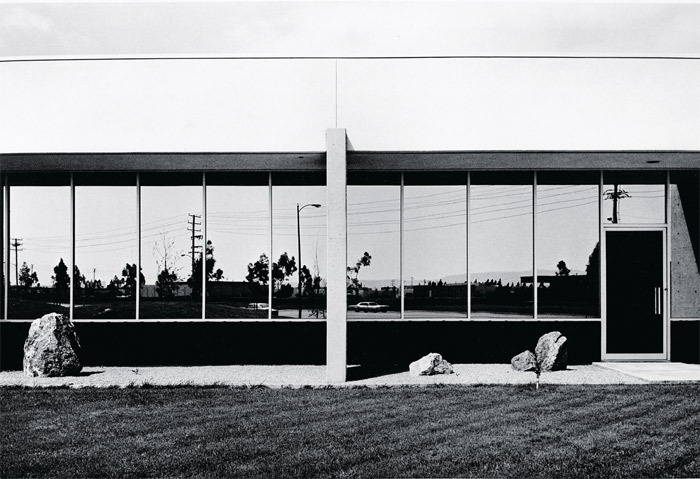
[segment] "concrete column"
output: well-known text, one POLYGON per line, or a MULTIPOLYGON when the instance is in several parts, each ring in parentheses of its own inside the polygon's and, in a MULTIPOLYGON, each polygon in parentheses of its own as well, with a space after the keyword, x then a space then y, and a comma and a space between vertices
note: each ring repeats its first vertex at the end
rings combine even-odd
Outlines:
POLYGON ((326 375, 328 382, 345 382, 347 366, 347 291, 346 281, 347 253, 347 202, 346 187, 347 183, 346 168, 346 129, 328 129, 326 133, 327 155, 327 234, 327 349, 327 364, 326 375))

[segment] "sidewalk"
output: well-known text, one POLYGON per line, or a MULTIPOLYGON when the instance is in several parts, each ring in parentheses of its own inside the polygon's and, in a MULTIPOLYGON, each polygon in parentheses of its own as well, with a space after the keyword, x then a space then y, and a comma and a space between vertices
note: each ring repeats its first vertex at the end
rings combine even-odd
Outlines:
MULTIPOLYGON (((322 387, 374 387, 423 386, 439 384, 454 385, 504 385, 535 384, 535 373, 514 371, 509 364, 455 364, 455 374, 413 377, 407 371, 382 374, 363 373, 360 368, 348 368, 348 382, 330 385, 325 378, 325 366, 202 366, 180 367, 85 367, 80 376, 53 378, 28 378, 20 371, 0 372, 0 386, 49 387, 122 387, 150 385, 157 386, 177 386, 184 385, 207 386, 217 385, 226 386, 283 388, 322 387)), ((540 384, 648 384, 651 380, 598 365, 574 365, 563 371, 542 373, 540 384)))
POLYGON ((661 383, 700 382, 700 365, 696 364, 692 364, 668 362, 598 362, 593 365, 633 376, 650 382, 661 383))

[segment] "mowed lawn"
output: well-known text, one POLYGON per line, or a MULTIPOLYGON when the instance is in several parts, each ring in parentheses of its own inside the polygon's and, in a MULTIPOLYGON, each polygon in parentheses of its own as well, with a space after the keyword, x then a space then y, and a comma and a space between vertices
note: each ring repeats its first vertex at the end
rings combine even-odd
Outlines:
POLYGON ((516 386, 292 390, 209 388, 43 389, 1 388, 0 477, 142 477, 146 476, 265 477, 700 477, 700 385, 588 386, 545 386, 540 389, 516 386))

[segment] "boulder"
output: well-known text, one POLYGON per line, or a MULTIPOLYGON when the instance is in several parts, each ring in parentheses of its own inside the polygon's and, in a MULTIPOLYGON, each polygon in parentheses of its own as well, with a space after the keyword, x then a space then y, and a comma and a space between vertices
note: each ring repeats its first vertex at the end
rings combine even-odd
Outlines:
POLYGON ((82 367, 79 357, 80 344, 74 326, 67 316, 56 313, 51 313, 37 319, 32 322, 24 347, 23 371, 26 376, 35 377, 49 377, 75 375, 81 371, 82 367))
POLYGON ((528 350, 527 350, 515 356, 511 360, 511 364, 513 368, 518 371, 537 371, 537 360, 535 354, 528 350))
POLYGON ((411 375, 415 376, 439 374, 453 374, 453 369, 451 364, 443 359, 441 355, 437 353, 429 353, 429 354, 411 363, 409 367, 409 371, 411 375))
POLYGON ((535 348, 535 353, 541 372, 564 370, 567 368, 568 354, 566 342, 567 338, 557 331, 553 331, 540 337, 535 348))

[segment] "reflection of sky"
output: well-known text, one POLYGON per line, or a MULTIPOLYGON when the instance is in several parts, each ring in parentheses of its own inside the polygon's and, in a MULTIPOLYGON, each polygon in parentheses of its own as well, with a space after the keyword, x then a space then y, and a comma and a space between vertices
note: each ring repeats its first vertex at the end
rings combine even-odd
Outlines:
POLYGON ((347 191, 348 216, 347 259, 349 265, 354 266, 357 260, 363 256, 364 252, 368 252, 372 257, 370 267, 362 267, 358 275, 359 281, 374 280, 388 280, 385 286, 390 286, 393 279, 397 288, 400 275, 399 225, 400 217, 400 186, 348 186, 347 191))
MULTIPOLYGON (((75 199, 76 209, 76 263, 87 280, 97 279, 106 287, 114 276, 121 278, 121 273, 127 263, 134 264, 138 257, 136 203, 136 187, 102 187, 92 186, 90 187, 76 187, 75 199)), ((144 224, 142 234, 147 240, 157 231, 151 227, 159 225, 144 224)), ((65 249, 69 248, 68 242, 65 249)))
POLYGON ((521 271, 531 269, 532 263, 532 186, 515 185, 509 186, 473 185, 471 189, 470 205, 471 209, 471 271, 475 273, 497 271, 521 271))
POLYGON ((598 214, 598 185, 539 185, 538 190, 538 223, 537 260, 539 273, 545 271, 551 274, 556 271, 558 262, 563 260, 572 273, 585 272, 588 259, 599 239, 598 214))
MULTIPOLYGON (((405 254, 404 277, 407 281, 437 280, 449 275, 463 275, 466 265, 466 188, 462 186, 407 186, 404 190, 405 212, 405 254)), ((80 187, 76 187, 76 262, 88 280, 95 275, 105 286, 114 275, 120 276, 125 263, 136 261, 136 200, 134 187, 80 187)), ((532 191, 530 186, 471 186, 472 229, 471 266, 473 272, 529 271, 532 264, 532 191)), ((244 281, 248 263, 254 262, 263 252, 269 255, 269 195, 267 186, 209 186, 207 192, 209 222, 207 235, 215 247, 216 268, 222 268, 226 280, 244 281)), ((538 190, 538 270, 555 272, 557 262, 563 259, 571 270, 583 271, 598 239, 597 216, 597 185, 539 185, 538 190)), ((21 238, 18 261, 33 266, 42 284, 50 287, 53 268, 61 258, 70 262, 70 191, 68 187, 14 187, 11 191, 11 238, 21 238)), ((399 220, 400 190, 398 186, 368 187, 351 185, 348 189, 348 263, 353 264, 366 251, 372 255, 372 265, 362 269, 359 280, 399 280, 399 220)), ((192 187, 142 187, 142 268, 148 284, 153 284, 157 275, 155 244, 162 245, 164 237, 173 243, 170 253, 181 278, 189 276, 191 240, 188 214, 201 214, 202 188, 192 187)), ((297 258, 296 204, 325 203, 325 187, 273 187, 274 223, 274 262, 283 251, 297 258)), ((318 209, 308 207, 301 212, 302 262, 326 276, 326 205, 318 209)), ((623 223, 664 221, 663 185, 622 185, 632 197, 621 200, 620 211, 623 223)), ((14 249, 10 249, 11 281, 14 285, 14 249)), ((605 215, 611 215, 611 200, 604 201, 605 215)), ((296 274, 290 281, 296 285, 296 274)))
MULTIPOLYGON (((21 238, 22 244, 17 255, 19 266, 26 262, 37 274, 40 283, 45 286, 52 286, 53 269, 62 257, 67 266, 70 262, 70 187, 16 187, 11 189, 10 238, 21 238)), ((13 248, 10 252, 10 284, 15 284, 15 252, 13 248)))

